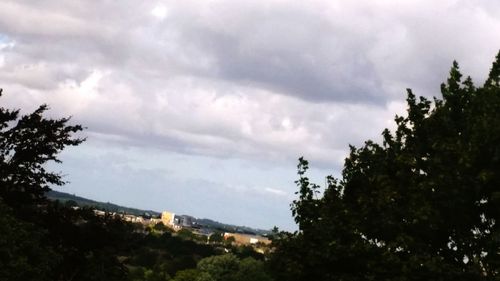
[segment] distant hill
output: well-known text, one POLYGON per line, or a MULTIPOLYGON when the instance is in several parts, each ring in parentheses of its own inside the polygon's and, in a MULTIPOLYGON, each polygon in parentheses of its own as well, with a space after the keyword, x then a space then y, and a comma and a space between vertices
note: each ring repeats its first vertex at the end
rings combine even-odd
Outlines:
POLYGON ((154 216, 159 216, 162 214, 156 211, 148 210, 144 210, 133 208, 125 207, 111 203, 107 202, 105 203, 92 200, 74 195, 56 191, 52 190, 46 193, 48 198, 54 200, 58 200, 62 202, 71 201, 69 200, 76 202, 80 206, 86 206, 93 207, 100 210, 111 212, 133 214, 131 215, 139 216, 147 213, 154 216))
POLYGON ((249 234, 267 235, 271 233, 271 231, 269 230, 256 229, 254 228, 243 226, 238 226, 227 224, 222 223, 205 218, 201 218, 203 219, 196 219, 196 222, 200 225, 205 226, 212 229, 217 230, 224 232, 242 233, 249 234))
MULTIPOLYGON (((62 202, 73 201, 79 206, 84 206, 93 207, 100 210, 111 212, 131 214, 137 216, 148 214, 154 216, 161 216, 161 213, 156 211, 139 209, 121 206, 108 202, 101 202, 92 200, 82 197, 62 192, 52 190, 46 193, 47 197, 52 200, 58 200, 62 202)), ((224 232, 231 232, 253 234, 266 235, 270 233, 270 230, 255 229, 250 227, 226 224, 205 218, 200 219, 196 218, 195 220, 199 225, 224 232)))

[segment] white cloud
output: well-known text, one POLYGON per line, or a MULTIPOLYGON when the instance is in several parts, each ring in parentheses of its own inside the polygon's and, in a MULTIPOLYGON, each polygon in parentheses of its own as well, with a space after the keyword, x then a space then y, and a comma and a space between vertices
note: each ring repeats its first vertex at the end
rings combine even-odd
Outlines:
POLYGON ((279 189, 271 188, 266 188, 264 189, 265 191, 278 196, 286 196, 288 195, 287 192, 284 191, 279 189))
POLYGON ((434 95, 453 58, 463 59, 465 67, 476 77, 483 76, 500 40, 496 35, 500 29, 500 22, 490 8, 467 1, 444 1, 434 5, 418 2, 397 3, 385 1, 373 1, 369 3, 316 1, 291 5, 285 1, 271 1, 264 5, 249 1, 195 2, 191 1, 159 3, 155 6, 140 5, 135 1, 103 5, 98 12, 83 3, 54 6, 49 0, 42 8, 19 2, 4 2, 0 24, 5 33, 1 49, 2 63, 0 78, 4 85, 31 97, 31 103, 45 101, 67 114, 72 114, 96 133, 122 135, 137 145, 157 145, 169 149, 215 156, 278 158, 288 161, 303 153, 315 160, 339 166, 349 142, 359 143, 366 138, 377 138, 382 128, 392 125, 392 116, 403 109, 404 87, 414 87, 419 94, 434 95), (152 25, 146 14, 162 19, 168 16, 169 21, 152 25), (105 19, 97 17, 107 9, 113 9, 116 13, 105 19), (135 13, 131 14, 129 6, 135 6, 135 13))
MULTIPOLYGON (((460 61, 464 74, 470 74, 478 83, 482 82, 500 45, 500 6, 491 1, 451 0, 441 1, 249 1, 166 1, 155 3, 133 0, 89 3, 82 1, 1 1, 0 9, 0 82, 5 91, 4 104, 29 110, 44 102, 52 106, 54 115, 73 115, 75 121, 88 126, 88 135, 104 141, 107 145, 140 148, 151 147, 188 156, 251 161, 257 165, 286 165, 302 155, 323 167, 339 170, 349 143, 360 145, 368 138, 379 139, 383 128, 393 126, 393 116, 404 112, 405 88, 414 88, 416 94, 439 96, 439 84, 444 80, 453 59, 460 61)), ((263 182, 259 190, 272 194, 265 186, 277 186, 263 182)))
POLYGON ((165 19, 167 17, 168 13, 167 8, 164 6, 160 4, 156 6, 151 10, 151 14, 155 17, 161 20, 165 19))

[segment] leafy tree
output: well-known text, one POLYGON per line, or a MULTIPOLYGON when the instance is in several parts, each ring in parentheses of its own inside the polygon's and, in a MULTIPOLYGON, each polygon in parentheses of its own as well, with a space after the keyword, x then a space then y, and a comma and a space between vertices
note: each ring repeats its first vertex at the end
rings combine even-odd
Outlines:
POLYGON ((53 202, 46 200, 45 193, 54 185, 63 185, 62 175, 46 170, 46 164, 52 161, 59 163, 58 155, 65 147, 79 145, 84 139, 74 136, 83 129, 81 125, 69 125, 70 118, 51 119, 44 116, 48 106, 42 105, 32 113, 22 116, 19 110, 10 110, 0 107, 0 201, 6 206, 1 208, 2 218, 0 230, 0 242, 2 249, 0 256, 0 280, 123 280, 126 275, 126 270, 117 258, 118 251, 132 231, 122 221, 111 217, 100 218, 95 216, 92 210, 88 209, 75 210, 57 201, 53 202))
POLYGON ((183 228, 176 233, 176 234, 178 237, 183 239, 197 241, 202 242, 206 242, 206 237, 201 235, 199 235, 186 228, 183 228))
POLYGON ((170 277, 166 273, 156 270, 146 270, 144 273, 144 280, 147 281, 165 281, 170 280, 170 277))
POLYGON ((395 120, 397 127, 395 132, 383 131, 383 144, 368 141, 360 148, 351 147, 349 156, 345 162, 341 181, 327 176, 327 187, 322 197, 318 195, 318 186, 310 182, 306 175, 309 163, 301 157, 298 168, 299 198, 292 203, 292 212, 300 230, 292 234, 283 232, 276 234, 273 243, 277 246, 270 264, 278 280, 500 280, 500 144, 500 52, 483 87, 475 87, 470 78, 462 79, 457 62, 453 63, 448 80, 441 85, 442 100, 435 98, 432 102, 423 97, 417 98, 409 89, 407 100, 408 108, 406 117, 396 116, 395 120))
POLYGON ((256 251, 257 244, 253 245, 234 245, 230 248, 231 252, 237 256, 238 258, 242 259, 250 257, 257 260, 262 260, 264 259, 264 255, 256 251))
POLYGON ((211 243, 215 243, 219 244, 223 243, 224 239, 224 233, 219 231, 217 231, 213 233, 209 236, 209 242, 211 243))
POLYGON ((238 272, 235 275, 235 280, 242 281, 272 281, 272 279, 265 269, 264 267, 264 263, 253 258, 249 257, 241 260, 239 266, 238 272))
MULTIPOLYGON (((61 162, 56 156, 67 146, 74 146, 79 144, 84 140, 72 136, 83 129, 81 125, 68 125, 69 118, 49 119, 43 116, 44 112, 48 109, 48 105, 43 105, 30 114, 21 116, 19 110, 10 110, 0 107, 0 195, 6 204, 17 208, 38 203, 45 197, 50 185, 63 185, 64 182, 59 174, 45 170, 45 164, 50 161, 61 162)), ((0 88, 0 98, 2 92, 0 88)))
POLYGON ((232 254, 225 254, 227 255, 214 256, 203 259, 199 262, 197 267, 199 274, 196 280, 201 281, 201 280, 222 281, 270 281, 272 280, 264 268, 264 265, 262 261, 258 261, 250 257, 241 260, 232 254))
POLYGON ((178 272, 173 280, 178 281, 273 281, 264 267, 264 263, 249 257, 242 260, 231 254, 224 254, 226 255, 213 256, 205 258, 199 261, 196 269, 191 269, 180 271, 178 272))
POLYGON ((200 274, 200 272, 196 269, 188 269, 184 270, 178 271, 173 280, 176 281, 193 281, 197 280, 200 274))
POLYGON ((172 232, 172 230, 166 226, 161 222, 160 222, 156 224, 155 224, 153 228, 155 230, 161 233, 168 232, 172 232))
POLYGON ((0 280, 52 280, 51 276, 51 272, 59 261, 61 257, 55 253, 54 249, 42 243, 45 233, 37 228, 32 224, 19 221, 12 215, 12 210, 0 201, 0 280))
POLYGON ((239 260, 236 256, 229 254, 226 255, 209 257, 204 259, 199 262, 197 267, 201 272, 205 273, 209 276, 211 280, 217 281, 234 280, 233 274, 238 271, 239 267, 239 260))
MULTIPOLYGON (((65 258, 59 250, 59 245, 52 243, 50 231, 44 227, 39 227, 47 220, 47 209, 39 208, 50 203, 45 199, 45 194, 49 189, 49 185, 60 185, 65 184, 60 175, 46 170, 45 164, 50 161, 60 162, 56 155, 65 147, 79 144, 84 140, 72 136, 83 128, 79 125, 73 126, 67 124, 70 118, 54 119, 48 119, 43 116, 44 112, 49 108, 44 104, 30 114, 21 116, 19 110, 10 110, 0 107, 0 201, 2 217, 0 232, 0 242, 2 250, 0 257, 0 280, 53 280, 57 274, 57 268, 65 258)), ((0 88, 0 98, 2 92, 0 88)))
POLYGON ((95 216, 92 209, 87 208, 75 210, 55 201, 47 203, 42 214, 36 215, 33 219, 37 219, 36 226, 47 233, 43 243, 51 245, 61 257, 60 260, 51 272, 54 280, 124 280, 128 271, 118 259, 118 255, 126 249, 136 238, 131 224, 123 221, 119 217, 107 216, 101 217, 95 216))

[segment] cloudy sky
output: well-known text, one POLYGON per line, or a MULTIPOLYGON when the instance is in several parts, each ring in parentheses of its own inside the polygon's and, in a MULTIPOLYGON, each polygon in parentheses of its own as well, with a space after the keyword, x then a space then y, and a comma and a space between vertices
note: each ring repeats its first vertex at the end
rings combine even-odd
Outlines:
POLYGON ((482 83, 500 46, 500 2, 492 0, 394 1, 287 1, 281 0, 129 1, 21 1, 0 1, 0 86, 5 90, 0 105, 30 111, 42 103, 49 103, 53 117, 73 116, 73 122, 85 125, 88 142, 63 152, 64 164, 53 168, 64 173, 70 183, 62 190, 89 198, 141 208, 172 211, 237 224, 266 228, 276 225, 285 229, 295 229, 288 205, 294 198, 297 158, 303 154, 312 163, 311 177, 321 184, 327 174, 338 175, 349 144, 360 145, 367 139, 379 140, 382 128, 391 127, 394 115, 404 113, 405 88, 413 88, 416 94, 439 97, 439 84, 445 79, 453 59, 458 60, 464 73, 471 75, 477 83, 482 83))

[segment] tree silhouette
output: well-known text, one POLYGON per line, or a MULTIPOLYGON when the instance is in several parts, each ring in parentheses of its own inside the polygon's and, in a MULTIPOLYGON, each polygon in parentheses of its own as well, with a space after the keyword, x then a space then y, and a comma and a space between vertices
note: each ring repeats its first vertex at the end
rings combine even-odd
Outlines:
MULTIPOLYGON (((46 170, 45 164, 50 161, 61 162, 56 156, 67 146, 74 146, 80 144, 84 139, 72 136, 83 129, 81 125, 68 125, 69 118, 53 119, 46 118, 42 115, 48 109, 48 105, 42 105, 31 114, 20 116, 19 110, 10 110, 0 107, 0 195, 5 203, 15 208, 40 203, 51 185, 63 185, 64 182, 59 174, 46 170)), ((0 88, 0 97, 3 92, 0 88)))
POLYGON ((306 178, 307 161, 299 159, 299 197, 292 205, 292 211, 299 228, 297 233, 279 233, 274 242, 277 247, 270 264, 279 280, 499 280, 500 274, 500 130, 500 56, 499 52, 484 86, 476 88, 469 77, 463 80, 457 62, 453 63, 448 80, 440 86, 443 99, 434 98, 433 102, 421 97, 417 99, 411 90, 407 91, 407 117, 395 117, 397 128, 395 132, 383 131, 383 144, 368 141, 360 148, 351 147, 342 172, 342 180, 327 177, 328 186, 322 197, 313 196, 318 188, 306 178))

